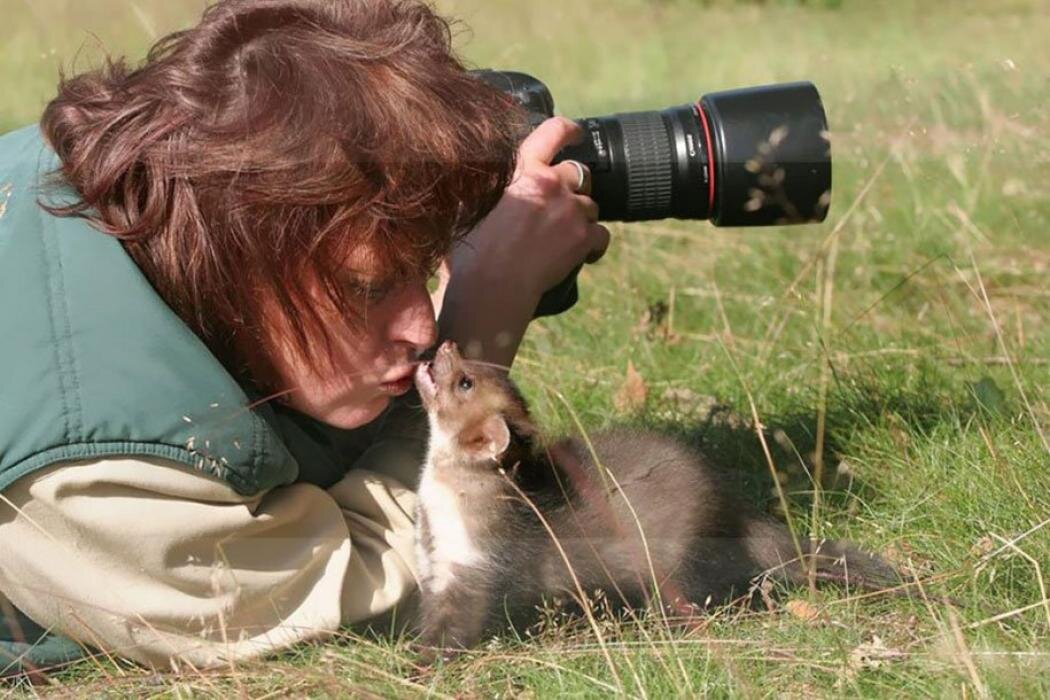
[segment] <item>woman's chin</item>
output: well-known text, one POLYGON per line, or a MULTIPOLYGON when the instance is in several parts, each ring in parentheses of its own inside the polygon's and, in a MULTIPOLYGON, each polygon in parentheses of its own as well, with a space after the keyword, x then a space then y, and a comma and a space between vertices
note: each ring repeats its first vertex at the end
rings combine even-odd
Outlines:
POLYGON ((348 405, 344 405, 325 413, 325 415, 314 417, 334 427, 345 429, 351 429, 363 426, 379 417, 390 403, 391 397, 387 395, 379 395, 369 401, 348 405))

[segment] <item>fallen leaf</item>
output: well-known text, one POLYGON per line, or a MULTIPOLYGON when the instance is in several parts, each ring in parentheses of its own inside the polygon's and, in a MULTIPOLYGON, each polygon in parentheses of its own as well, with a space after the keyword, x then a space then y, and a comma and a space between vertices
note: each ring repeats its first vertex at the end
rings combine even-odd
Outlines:
POLYGON ((870 642, 864 642, 851 651, 848 661, 849 668, 854 671, 862 669, 875 669, 890 661, 906 658, 907 654, 901 650, 888 647, 878 635, 873 635, 870 642))
POLYGON ((614 398, 614 406, 620 413, 626 413, 642 407, 645 403, 648 391, 646 383, 634 366, 632 361, 629 361, 627 367, 624 380, 614 398))
POLYGON ((821 612, 814 606, 805 600, 797 599, 788 601, 784 607, 791 615, 806 622, 817 622, 821 617, 821 612))

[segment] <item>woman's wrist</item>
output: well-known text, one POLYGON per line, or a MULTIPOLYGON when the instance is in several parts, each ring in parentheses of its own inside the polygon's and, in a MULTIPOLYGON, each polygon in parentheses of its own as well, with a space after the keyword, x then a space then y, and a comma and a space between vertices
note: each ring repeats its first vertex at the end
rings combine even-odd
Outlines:
POLYGON ((531 279, 517 279, 512 266, 475 265, 461 259, 453 266, 438 320, 439 338, 455 340, 466 357, 480 360, 509 368, 527 328, 532 319, 542 293, 531 279))

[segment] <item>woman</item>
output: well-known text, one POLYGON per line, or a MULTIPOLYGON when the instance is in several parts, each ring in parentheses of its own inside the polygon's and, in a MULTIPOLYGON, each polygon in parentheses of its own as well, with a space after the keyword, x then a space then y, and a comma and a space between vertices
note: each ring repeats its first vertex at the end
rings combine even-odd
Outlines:
POLYGON ((550 119, 523 139, 520 118, 502 95, 469 76, 451 52, 449 25, 416 0, 225 0, 209 8, 197 26, 161 39, 138 70, 116 63, 62 82, 39 125, 0 138, 0 324, 9 331, 0 348, 0 597, 14 641, 31 642, 41 626, 84 645, 157 666, 207 666, 263 653, 389 612, 416 587, 411 537, 415 479, 425 436, 410 393, 414 359, 440 337, 454 338, 484 360, 509 365, 540 296, 582 261, 598 259, 608 244, 582 166, 550 160, 580 133, 567 119, 550 119), (449 271, 438 320, 425 285, 442 260, 449 271))

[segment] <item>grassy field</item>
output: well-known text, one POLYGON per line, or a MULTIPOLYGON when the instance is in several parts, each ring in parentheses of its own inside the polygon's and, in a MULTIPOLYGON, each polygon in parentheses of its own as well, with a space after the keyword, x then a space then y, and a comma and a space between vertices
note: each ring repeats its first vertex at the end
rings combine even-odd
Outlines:
MULTIPOLYGON (((612 226, 615 241, 605 260, 581 274, 581 302, 572 312, 534 325, 514 371, 550 430, 628 422, 659 426, 700 442, 716 462, 740 475, 755 502, 782 511, 771 472, 777 471, 795 526, 814 535, 850 538, 896 561, 922 591, 915 599, 874 599, 837 592, 788 591, 767 611, 722 610, 691 629, 668 629, 657 619, 615 624, 556 623, 530 639, 503 638, 428 676, 416 676, 406 640, 353 635, 269 660, 211 673, 156 676, 127 666, 87 663, 53 674, 50 691, 156 695, 313 694, 504 696, 763 696, 897 695, 1037 697, 1050 695, 1050 125, 1050 0, 932 2, 843 0, 841 6, 623 0, 447 0, 438 4, 473 28, 458 38, 463 56, 476 65, 526 70, 548 82, 564 115, 577 116, 684 103, 707 91, 782 80, 813 79, 823 94, 832 130, 835 183, 830 217, 824 225, 762 230, 719 230, 699 221, 612 226)), ((0 0, 0 131, 33 120, 53 88, 58 64, 90 66, 103 46, 138 57, 154 37, 192 19, 202 2, 0 0)))

